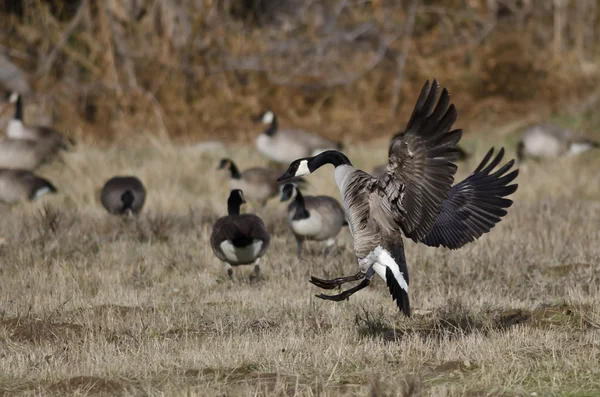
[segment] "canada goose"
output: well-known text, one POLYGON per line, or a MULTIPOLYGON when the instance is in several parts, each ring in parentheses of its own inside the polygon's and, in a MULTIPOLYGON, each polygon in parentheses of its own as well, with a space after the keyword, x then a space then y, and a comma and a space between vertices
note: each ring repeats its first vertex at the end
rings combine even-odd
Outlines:
POLYGON ((315 155, 323 151, 330 149, 337 149, 342 150, 342 144, 302 130, 278 129, 277 116, 271 111, 267 111, 256 119, 269 126, 256 140, 256 146, 259 152, 273 161, 287 165, 292 161, 298 158, 315 155))
MULTIPOLYGON (((241 172, 236 165, 231 159, 225 158, 219 162, 218 169, 227 169, 230 174, 229 186, 231 190, 239 189, 243 191, 245 196, 252 200, 260 203, 264 207, 268 199, 277 196, 280 191, 280 187, 281 183, 277 181, 280 171, 267 168, 256 167, 250 168, 241 172)), ((296 178, 296 182, 301 183, 305 183, 301 178, 296 178)))
POLYGON ((506 174, 514 164, 513 159, 492 174, 492 170, 503 160, 503 148, 492 161, 493 149, 489 151, 474 172, 463 181, 453 186, 457 155, 455 147, 462 134, 461 130, 450 130, 457 117, 457 112, 445 88, 436 104, 439 86, 435 79, 432 86, 427 81, 421 92, 406 129, 392 140, 389 149, 389 163, 386 173, 378 179, 355 167, 341 151, 327 151, 316 156, 295 160, 279 179, 308 175, 327 163, 335 167, 334 174, 353 238, 355 251, 360 269, 356 275, 330 280, 323 280, 312 276, 311 283, 325 289, 332 289, 349 281, 363 280, 360 284, 334 296, 320 294, 318 298, 340 301, 367 286, 375 273, 385 281, 399 308, 406 316, 410 315, 408 292, 408 273, 401 235, 434 247, 442 246, 455 249, 475 240, 495 226, 506 213, 513 201, 503 198, 517 190, 517 184, 507 185, 517 177, 518 169, 506 174))
POLYGON ((577 138, 571 131, 552 124, 537 124, 527 128, 521 133, 517 148, 517 158, 519 162, 523 162, 528 156, 535 159, 554 158, 564 155, 570 156, 579 154, 593 148, 600 148, 600 143, 586 138, 577 138))
POLYGON ((56 150, 43 141, 37 141, 25 139, 20 139, 4 138, 0 143, 0 168, 24 169, 29 170, 34 170, 51 159, 56 150))
POLYGON ((329 253, 335 242, 335 238, 345 223, 345 214, 343 209, 336 199, 328 196, 304 196, 296 185, 289 183, 282 188, 281 202, 287 201, 295 194, 295 199, 288 205, 287 214, 288 223, 297 241, 297 257, 301 258, 302 246, 304 240, 326 241, 327 244, 326 253, 329 253))
POLYGON ((14 169, 0 169, 0 201, 11 204, 24 200, 33 200, 49 192, 55 193, 57 190, 53 184, 48 180, 38 176, 28 170, 14 169))
POLYGON ((255 264, 254 270, 257 277, 260 273, 259 260, 265 254, 269 246, 270 238, 264 223, 261 218, 253 214, 240 214, 240 208, 241 204, 246 203, 243 192, 239 188, 231 191, 227 202, 228 206, 228 215, 218 219, 214 225, 211 236, 211 246, 213 251, 217 258, 226 263, 228 276, 233 278, 233 270, 231 266, 235 266, 249 264, 255 264))
POLYGON ((117 215, 123 215, 130 212, 136 215, 141 211, 144 205, 146 197, 146 190, 143 184, 137 177, 131 176, 115 176, 107 181, 103 187, 100 196, 102 205, 109 213, 117 215))
MULTIPOLYGON (((387 164, 381 164, 375 167, 374 167, 371 173, 373 177, 379 177, 384 174, 387 170, 387 164)), ((457 150, 458 156, 457 161, 466 161, 471 155, 459 146, 458 145, 454 148, 457 150)))
POLYGON ((63 149, 68 149, 67 140, 58 132, 52 128, 41 126, 32 126, 24 124, 23 117, 23 103, 22 96, 16 92, 11 92, 7 94, 8 103, 15 104, 15 111, 13 119, 9 121, 6 131, 6 136, 11 139, 22 139, 43 142, 46 146, 50 147, 54 150, 63 149))

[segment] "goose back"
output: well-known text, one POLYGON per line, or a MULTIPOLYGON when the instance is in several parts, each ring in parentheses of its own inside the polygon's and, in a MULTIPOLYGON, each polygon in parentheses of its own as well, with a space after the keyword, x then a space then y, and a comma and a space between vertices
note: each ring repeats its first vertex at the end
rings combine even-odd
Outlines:
POLYGON ((146 198, 146 190, 143 184, 137 177, 129 176, 118 176, 110 179, 106 182, 101 191, 101 202, 104 207, 109 213, 117 215, 122 215, 126 213, 130 210, 133 214, 138 214, 143 208, 146 198))
POLYGON ((336 236, 344 225, 345 219, 344 210, 334 198, 327 196, 303 196, 304 205, 297 200, 292 201, 288 207, 288 224, 295 235, 308 239, 319 241, 325 240, 336 236))
POLYGON ((268 249, 270 242, 270 236, 261 218, 253 214, 242 214, 240 215, 228 215, 218 219, 214 225, 211 237, 211 247, 216 256, 222 261, 226 262, 232 265, 240 265, 253 263, 258 258, 262 257, 268 249))

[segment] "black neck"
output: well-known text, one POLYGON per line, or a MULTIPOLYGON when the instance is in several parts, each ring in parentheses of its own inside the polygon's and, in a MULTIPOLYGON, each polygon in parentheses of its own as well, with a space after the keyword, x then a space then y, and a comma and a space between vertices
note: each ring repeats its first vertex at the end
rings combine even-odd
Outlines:
POLYGON ((304 209, 305 209, 305 201, 303 196, 299 188, 295 186, 294 188, 296 191, 296 196, 294 201, 298 204, 299 208, 304 209))
POLYGON ((238 167, 231 161, 230 162, 230 174, 231 178, 235 179, 239 179, 241 178, 241 174, 239 171, 238 167))
POLYGON ((277 130, 278 125, 277 124, 277 118, 274 114, 273 117, 271 124, 264 132, 266 135, 271 137, 274 136, 277 130))
POLYGON ((231 195, 228 200, 227 205, 228 203, 228 214, 231 215, 239 215, 240 213, 241 201, 240 203, 239 197, 237 197, 233 195, 231 195))
POLYGON ((352 165, 349 159, 341 152, 334 150, 328 150, 317 155, 309 159, 308 164, 310 171, 313 172, 322 166, 327 164, 331 164, 336 167, 343 165, 352 165))
POLYGON ((23 121, 23 113, 22 100, 22 96, 20 95, 18 95, 15 112, 14 119, 18 120, 23 121))
POLYGON ((304 198, 300 191, 297 187, 295 187, 296 191, 296 197, 293 204, 294 204, 296 208, 293 220, 298 220, 307 219, 310 215, 309 211, 306 209, 305 202, 304 198))

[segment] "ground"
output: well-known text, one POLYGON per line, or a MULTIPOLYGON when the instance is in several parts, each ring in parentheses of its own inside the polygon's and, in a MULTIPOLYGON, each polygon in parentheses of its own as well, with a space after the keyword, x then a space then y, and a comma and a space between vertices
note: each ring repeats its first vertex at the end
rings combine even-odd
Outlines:
MULTIPOLYGON (((262 279, 251 278, 252 267, 238 267, 231 282, 223 265, 212 255, 209 243, 211 224, 226 211, 227 188, 224 175, 215 170, 221 156, 231 156, 241 168, 267 163, 252 148, 236 147, 204 154, 192 147, 151 140, 134 148, 112 147, 101 149, 81 143, 60 161, 38 171, 55 183, 61 192, 32 203, 0 208, 0 395, 76 395, 347 396, 591 396, 600 394, 600 193, 598 153, 585 153, 581 158, 531 165, 518 176, 519 187, 507 217, 490 234, 456 252, 406 243, 413 315, 409 320, 400 314, 381 280, 341 304, 314 298, 321 291, 307 282, 310 276, 327 277, 352 274, 357 267, 348 230, 341 231, 338 253, 324 257, 322 245, 312 243, 301 261, 295 259, 295 242, 284 221, 285 206, 275 200, 256 212, 264 218, 272 235, 271 246, 262 264, 262 279), (139 219, 121 219, 107 215, 99 205, 98 190, 110 175, 137 174, 149 189, 148 203, 139 219)), ((349 146, 348 156, 366 171, 386 159, 385 141, 349 146)), ((469 174, 490 145, 507 143, 504 138, 486 138, 485 144, 470 137, 465 145, 477 158, 460 165, 459 178, 469 174)), ((329 166, 309 177, 309 192, 338 196, 329 166)))

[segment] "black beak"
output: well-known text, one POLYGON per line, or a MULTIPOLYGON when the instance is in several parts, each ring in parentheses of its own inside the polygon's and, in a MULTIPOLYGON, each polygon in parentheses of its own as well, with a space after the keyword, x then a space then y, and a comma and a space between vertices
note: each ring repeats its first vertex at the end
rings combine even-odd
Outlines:
POLYGON ((295 177, 292 175, 287 171, 276 180, 278 181, 283 181, 295 177))
POLYGON ((258 123, 262 121, 262 119, 263 115, 261 114, 258 115, 254 116, 253 115, 252 120, 253 122, 258 123))

